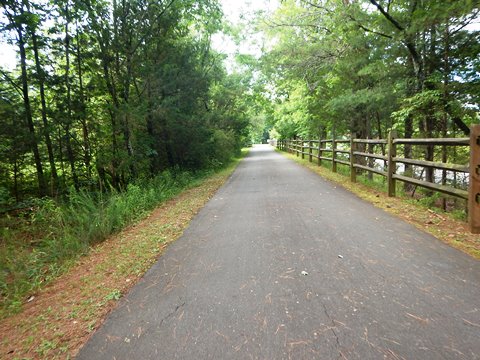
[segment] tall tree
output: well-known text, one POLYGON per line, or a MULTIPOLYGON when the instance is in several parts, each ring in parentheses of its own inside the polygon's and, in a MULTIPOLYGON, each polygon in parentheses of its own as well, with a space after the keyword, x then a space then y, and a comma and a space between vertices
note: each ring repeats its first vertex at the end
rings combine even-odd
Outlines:
POLYGON ((34 156, 38 185, 38 192, 40 196, 44 196, 47 191, 47 186, 44 175, 43 168, 33 117, 29 91, 29 78, 27 70, 26 37, 29 31, 29 28, 33 27, 36 21, 36 16, 26 10, 26 6, 27 0, 24 0, 20 3, 13 1, 2 0, 2 4, 6 18, 8 19, 9 23, 6 27, 7 30, 13 29, 16 33, 16 42, 19 50, 20 58, 21 78, 23 99, 26 123, 30 135, 28 141, 32 152, 34 156))

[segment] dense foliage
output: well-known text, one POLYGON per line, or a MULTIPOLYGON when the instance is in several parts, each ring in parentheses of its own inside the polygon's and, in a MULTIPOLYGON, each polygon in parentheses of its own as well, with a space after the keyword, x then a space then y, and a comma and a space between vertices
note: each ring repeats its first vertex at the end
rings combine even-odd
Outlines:
POLYGON ((0 69, 0 203, 4 208, 34 196, 56 196, 68 193, 71 188, 95 191, 109 189, 125 189, 133 180, 151 178, 167 169, 177 168, 193 170, 213 167, 225 162, 241 148, 248 134, 248 120, 239 108, 243 105, 237 100, 248 88, 227 74, 222 63, 224 56, 211 49, 211 36, 222 28, 222 12, 216 0, 140 0, 136 1, 72 0, 49 1, 39 0, 2 0, 0 24, 4 38, 17 49, 18 64, 14 70, 0 69))
POLYGON ((272 50, 263 57, 263 68, 276 96, 275 115, 271 120, 282 138, 326 136, 334 131, 337 135, 353 135, 363 138, 385 138, 387 130, 395 128, 404 136, 442 137, 468 134, 470 124, 479 121, 478 114, 480 99, 480 39, 478 2, 471 0, 444 1, 426 0, 359 0, 355 1, 335 0, 286 0, 272 17, 261 21, 263 28, 271 34, 272 50))
MULTIPOLYGON (((252 134, 255 141, 264 141, 270 135, 285 138, 353 135, 364 138, 385 138, 388 130, 397 129, 402 136, 442 137, 467 135, 469 124, 477 123, 480 97, 480 32, 478 28, 479 7, 476 1, 378 0, 285 0, 272 16, 260 15, 259 27, 271 37, 259 62, 250 56, 238 55, 242 71, 227 75, 222 62, 225 56, 212 50, 211 36, 222 29, 222 12, 216 0, 145 0, 133 1, 67 0, 48 2, 44 0, 2 0, 1 24, 3 37, 18 50, 18 64, 14 70, 0 69, 0 206, 16 203, 33 196, 66 194, 69 188, 97 190, 122 189, 137 179, 150 178, 167 169, 180 168, 192 170, 211 167, 226 162, 252 134)), ((424 158, 446 157, 426 148, 424 158)), ((406 146, 403 155, 411 157, 412 149, 406 146)))

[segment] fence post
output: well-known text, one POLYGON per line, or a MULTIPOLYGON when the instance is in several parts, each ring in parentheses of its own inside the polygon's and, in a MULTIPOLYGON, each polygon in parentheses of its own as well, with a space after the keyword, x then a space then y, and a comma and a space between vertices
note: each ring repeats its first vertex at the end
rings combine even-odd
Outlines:
POLYGON ((312 157, 313 153, 312 144, 313 146, 312 140, 310 140, 308 141, 309 151, 309 162, 312 162, 312 157))
POLYGON ((337 143, 336 142, 335 135, 333 132, 332 137, 332 172, 336 173, 337 171, 336 154, 337 143))
POLYGON ((305 158, 304 149, 305 151, 304 145, 304 141, 302 138, 301 143, 301 158, 303 159, 305 158))
POLYGON ((318 153, 318 166, 321 166, 321 158, 322 154, 321 147, 322 145, 321 140, 321 136, 319 136, 318 153))
POLYGON ((470 138, 470 167, 469 186, 468 209, 468 218, 470 231, 475 234, 480 234, 480 125, 474 125, 471 127, 470 138))
POLYGON ((355 137, 355 134, 351 133, 350 140, 350 151, 349 155, 350 159, 350 181, 354 183, 356 183, 356 170, 354 164, 355 166, 355 154, 354 156, 355 149, 355 145, 354 141, 355 137))
POLYGON ((397 132, 394 130, 390 130, 388 137, 388 164, 387 171, 388 193, 388 197, 395 197, 396 193, 396 182, 394 176, 396 169, 396 164, 394 160, 393 160, 396 155, 396 145, 393 140, 397 137, 397 132))

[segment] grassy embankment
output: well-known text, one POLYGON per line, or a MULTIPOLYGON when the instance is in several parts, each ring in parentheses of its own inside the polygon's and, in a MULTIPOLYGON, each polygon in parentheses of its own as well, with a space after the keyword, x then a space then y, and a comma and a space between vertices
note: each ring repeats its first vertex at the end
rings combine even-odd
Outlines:
POLYGON ((14 230, 7 230, 9 236, 3 244, 1 258, 3 267, 8 266, 8 276, 2 275, 2 292, 6 291, 2 301, 0 329, 2 340, 0 347, 0 358, 70 358, 100 324, 119 298, 141 277, 163 252, 167 244, 178 238, 196 213, 228 178, 241 159, 236 159, 227 167, 218 171, 194 175, 185 173, 175 175, 165 174, 147 184, 130 186, 124 193, 117 193, 101 200, 85 193, 75 194, 68 205, 58 206, 48 202, 38 209, 33 219, 14 230), (22 242, 15 252, 13 235, 21 236, 22 242), (41 232, 34 237, 33 230, 41 232))
POLYGON ((383 178, 374 176, 372 181, 363 176, 359 176, 356 183, 350 183, 349 169, 345 166, 338 165, 338 173, 333 173, 330 168, 319 166, 314 162, 310 163, 307 156, 305 159, 285 152, 278 151, 287 157, 294 160, 325 178, 351 191, 361 198, 390 213, 399 217, 448 244, 470 255, 476 259, 480 259, 480 236, 470 233, 467 228, 464 211, 444 212, 432 204, 436 197, 416 199, 406 195, 403 191, 402 183, 397 182, 397 198, 388 198, 386 190, 386 185, 383 178))

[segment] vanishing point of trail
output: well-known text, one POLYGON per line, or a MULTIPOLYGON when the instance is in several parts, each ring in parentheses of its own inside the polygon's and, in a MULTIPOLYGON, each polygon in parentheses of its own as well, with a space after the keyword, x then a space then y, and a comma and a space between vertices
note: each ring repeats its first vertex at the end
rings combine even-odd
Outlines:
POLYGON ((406 223, 378 209, 277 153, 270 146, 256 146, 239 166, 231 178, 201 211, 181 238, 177 240, 123 300, 80 352, 78 359, 368 359, 480 359, 480 263, 406 223))

